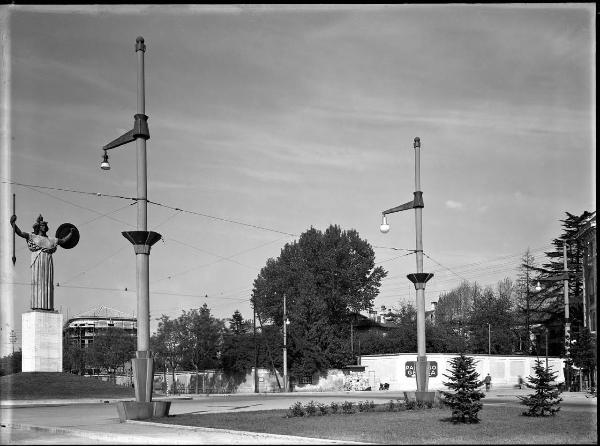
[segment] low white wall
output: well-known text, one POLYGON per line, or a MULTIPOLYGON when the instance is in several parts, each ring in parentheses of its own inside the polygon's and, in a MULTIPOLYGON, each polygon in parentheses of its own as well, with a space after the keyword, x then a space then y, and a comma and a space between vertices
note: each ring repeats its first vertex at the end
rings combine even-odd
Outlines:
MULTIPOLYGON (((406 367, 408 361, 416 361, 417 354, 401 353, 403 354, 377 355, 366 355, 361 357, 361 365, 366 366, 365 373, 373 390, 377 390, 380 383, 389 383, 389 390, 411 390, 416 389, 416 377, 406 377, 406 367)), ((533 374, 533 369, 536 359, 540 359, 544 365, 546 357, 524 356, 467 355, 474 358, 476 370, 482 380, 489 372, 492 378, 492 387, 511 387, 516 386, 520 375, 527 383, 527 377, 533 374)), ((437 362, 437 376, 429 378, 428 389, 433 390, 442 390, 446 389, 443 383, 449 381, 443 374, 450 375, 450 360, 459 355, 453 354, 427 354, 427 360, 437 362)), ((548 366, 552 372, 558 372, 555 382, 564 382, 564 376, 563 372, 564 360, 556 357, 548 357, 548 366)))

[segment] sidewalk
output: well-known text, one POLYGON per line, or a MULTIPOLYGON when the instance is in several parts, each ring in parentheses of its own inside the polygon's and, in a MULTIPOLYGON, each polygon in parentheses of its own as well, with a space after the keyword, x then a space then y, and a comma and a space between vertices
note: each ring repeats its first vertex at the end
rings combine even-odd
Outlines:
MULTIPOLYGON (((146 421, 129 421, 120 423, 114 402, 130 399, 109 399, 103 400, 86 398, 70 400, 41 400, 29 401, 23 400, 1 401, 2 423, 3 428, 48 433, 45 444, 60 444, 60 435, 81 437, 82 443, 95 441, 110 444, 349 444, 349 442, 301 437, 216 429, 163 424, 146 421), (83 408, 83 404, 89 405, 83 408)), ((156 400, 168 400, 174 402, 171 413, 175 414, 182 411, 193 413, 202 412, 210 405, 217 406, 220 411, 227 411, 226 405, 239 405, 238 398, 248 394, 216 395, 195 394, 152 398, 156 400)), ((296 392, 285 394, 254 394, 257 408, 247 410, 263 410, 285 405, 295 397, 299 400, 305 400, 317 393, 321 396, 343 398, 362 399, 377 395, 399 396, 401 392, 374 391, 370 392, 296 392)), ((490 389, 487 395, 490 397, 511 399, 531 393, 531 389, 506 388, 490 389)), ((585 392, 562 392, 561 397, 565 400, 586 400, 590 404, 596 404, 596 398, 586 398, 585 392)))
MULTIPOLYGON (((3 443, 11 444, 11 437, 18 444, 36 444, 42 441, 46 444, 62 444, 61 438, 81 438, 81 444, 92 442, 108 444, 300 444, 348 444, 352 442, 313 438, 210 428, 183 426, 132 420, 121 423, 114 403, 124 399, 104 400, 86 398, 73 400, 1 401, 3 443), (30 432, 35 436, 39 432, 39 441, 31 440, 18 441, 19 432, 30 432)), ((154 398, 156 400, 165 399, 186 404, 185 411, 195 411, 190 396, 154 398), (193 407, 187 408, 188 403, 193 407)), ((213 399, 204 395, 194 395, 197 400, 213 399)), ((366 444, 357 442, 352 444, 366 444)))

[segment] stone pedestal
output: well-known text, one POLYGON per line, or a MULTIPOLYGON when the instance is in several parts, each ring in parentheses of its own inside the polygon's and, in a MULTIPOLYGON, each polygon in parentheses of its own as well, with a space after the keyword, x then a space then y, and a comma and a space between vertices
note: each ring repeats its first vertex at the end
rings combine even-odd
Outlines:
POLYGON ((22 314, 22 372, 62 372, 63 349, 62 340, 63 315, 55 311, 32 310, 32 311, 22 314))

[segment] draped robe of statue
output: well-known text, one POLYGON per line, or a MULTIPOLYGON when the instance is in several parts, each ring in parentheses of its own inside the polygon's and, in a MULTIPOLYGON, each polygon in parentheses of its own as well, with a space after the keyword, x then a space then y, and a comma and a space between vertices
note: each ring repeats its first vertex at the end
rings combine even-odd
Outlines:
POLYGON ((54 237, 47 237, 35 234, 30 234, 27 242, 28 247, 31 252, 31 309, 54 310, 54 288, 53 284, 54 280, 53 261, 52 254, 56 251, 58 244, 58 239, 54 237))

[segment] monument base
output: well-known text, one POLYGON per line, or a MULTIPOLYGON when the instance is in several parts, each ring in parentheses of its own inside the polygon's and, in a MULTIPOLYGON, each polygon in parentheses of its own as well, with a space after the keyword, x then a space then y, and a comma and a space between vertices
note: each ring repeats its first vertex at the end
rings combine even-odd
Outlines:
POLYGON ((120 422, 124 422, 127 420, 142 420, 146 419, 164 417, 168 416, 171 403, 170 401, 138 402, 136 401, 119 401, 117 404, 117 409, 119 416, 120 422))
POLYGON ((62 339, 63 315, 55 311, 34 310, 22 314, 22 372, 62 372, 63 350, 62 339))

